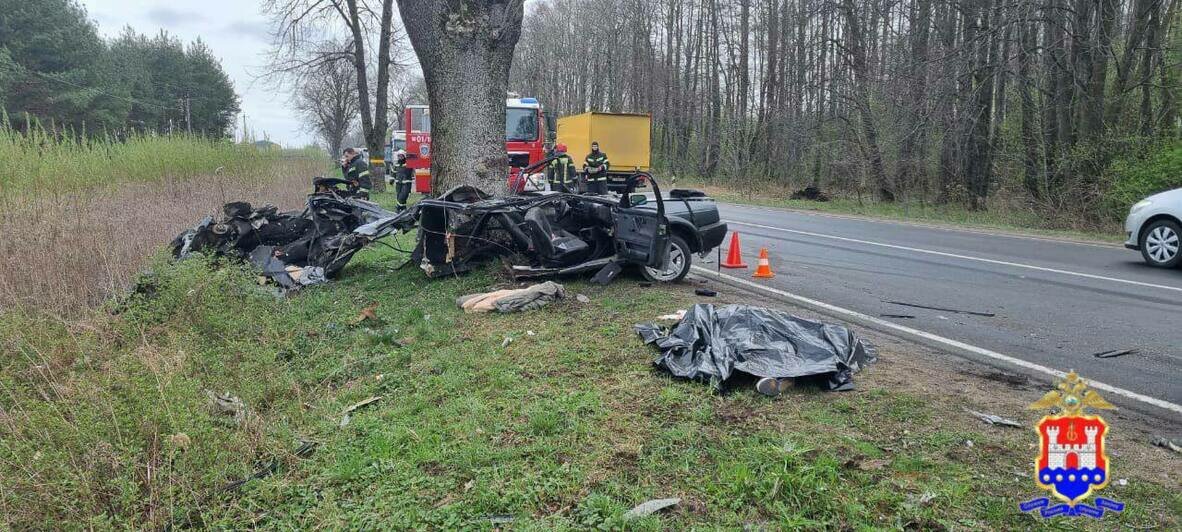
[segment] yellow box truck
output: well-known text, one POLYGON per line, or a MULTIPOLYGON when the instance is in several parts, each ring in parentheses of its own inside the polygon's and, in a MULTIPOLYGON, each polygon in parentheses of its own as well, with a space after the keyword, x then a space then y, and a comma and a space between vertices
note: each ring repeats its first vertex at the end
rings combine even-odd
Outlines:
POLYGON ((590 112, 558 118, 557 143, 565 144, 577 167, 581 168, 585 158, 590 152, 590 143, 597 140, 601 150, 607 154, 610 162, 609 177, 609 187, 615 189, 623 186, 624 179, 636 171, 649 171, 651 154, 651 115, 643 114, 590 112))

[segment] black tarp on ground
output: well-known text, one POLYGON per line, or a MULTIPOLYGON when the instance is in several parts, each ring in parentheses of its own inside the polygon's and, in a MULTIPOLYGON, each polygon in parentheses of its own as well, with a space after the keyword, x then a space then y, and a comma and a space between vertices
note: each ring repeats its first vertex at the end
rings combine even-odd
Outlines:
POLYGON ((760 377, 787 378, 816 377, 828 391, 853 389, 852 374, 877 359, 874 349, 845 327, 800 318, 778 310, 742 305, 717 306, 709 304, 698 304, 691 308, 677 325, 668 331, 655 324, 637 324, 635 329, 645 342, 659 348, 662 352, 653 362, 677 377, 709 381, 719 386, 737 371, 760 377))

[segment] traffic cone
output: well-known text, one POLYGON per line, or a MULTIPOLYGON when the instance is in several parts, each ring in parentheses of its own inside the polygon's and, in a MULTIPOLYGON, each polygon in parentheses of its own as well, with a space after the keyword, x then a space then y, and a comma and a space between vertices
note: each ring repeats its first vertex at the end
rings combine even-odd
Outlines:
POLYGON ((741 253, 739 237, 737 232, 733 232, 727 257, 720 265, 726 268, 746 268, 749 266, 744 263, 741 257, 741 253))
POLYGON ((767 248, 761 248, 757 268, 753 275, 756 278, 774 278, 774 273, 770 270, 770 265, 767 248))

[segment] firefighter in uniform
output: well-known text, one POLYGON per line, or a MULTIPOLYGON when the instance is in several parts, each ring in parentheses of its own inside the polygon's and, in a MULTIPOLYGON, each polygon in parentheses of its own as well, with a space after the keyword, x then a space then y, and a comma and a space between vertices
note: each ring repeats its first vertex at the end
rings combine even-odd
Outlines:
POLYGON ((565 144, 559 144, 554 148, 557 158, 551 161, 547 170, 549 186, 550 190, 561 192, 573 192, 577 187, 577 172, 573 160, 567 153, 567 148, 565 144))
POLYGON ((605 152, 600 151, 599 142, 592 142, 591 147, 591 152, 587 156, 585 160, 584 171, 586 173, 587 187, 587 193, 601 195, 608 193, 607 180, 607 173, 610 167, 608 157, 605 152))
POLYGON ((407 203, 412 187, 414 174, 412 169, 407 166, 407 156, 406 152, 402 150, 397 150, 393 170, 394 182, 396 189, 397 204, 396 211, 400 212, 407 209, 407 203))
POLYGON ((347 148, 344 152, 345 163, 342 169, 344 179, 350 183, 350 192, 357 196, 367 198, 372 185, 369 163, 358 151, 353 148, 347 148))

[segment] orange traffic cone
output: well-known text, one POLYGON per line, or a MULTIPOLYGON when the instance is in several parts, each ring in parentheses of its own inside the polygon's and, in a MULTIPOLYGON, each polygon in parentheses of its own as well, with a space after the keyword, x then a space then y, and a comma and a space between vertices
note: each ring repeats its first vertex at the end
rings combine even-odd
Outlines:
POLYGON ((738 232, 733 232, 727 257, 720 265, 725 268, 748 268, 747 264, 742 261, 739 237, 738 232))
POLYGON ((770 270, 770 265, 767 248, 761 248, 757 268, 753 275, 756 278, 774 278, 774 273, 770 270))

